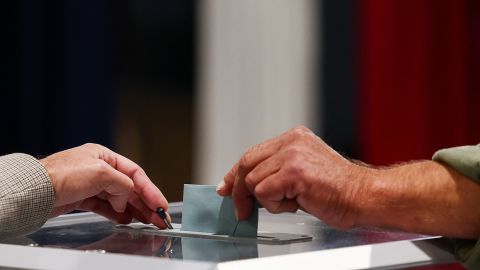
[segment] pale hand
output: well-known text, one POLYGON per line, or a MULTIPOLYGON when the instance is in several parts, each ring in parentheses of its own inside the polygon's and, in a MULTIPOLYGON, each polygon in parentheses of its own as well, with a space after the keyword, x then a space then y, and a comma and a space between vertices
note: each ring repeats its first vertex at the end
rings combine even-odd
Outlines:
POLYGON ((104 216, 118 223, 130 223, 133 217, 144 223, 152 223, 161 228, 166 228, 163 220, 159 218, 155 211, 158 207, 162 207, 167 211, 168 203, 162 193, 150 180, 142 168, 130 160, 98 144, 86 144, 81 146, 56 153, 40 160, 50 176, 55 192, 54 208, 50 216, 53 217, 76 210, 83 210, 92 211, 104 216))

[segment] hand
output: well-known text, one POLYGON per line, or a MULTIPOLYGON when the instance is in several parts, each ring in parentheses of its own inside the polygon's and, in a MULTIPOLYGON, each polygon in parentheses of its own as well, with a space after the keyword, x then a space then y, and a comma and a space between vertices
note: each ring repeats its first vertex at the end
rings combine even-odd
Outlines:
POLYGON ((143 170, 137 164, 105 147, 95 144, 87 144, 57 153, 40 160, 51 178, 55 193, 54 207, 51 218, 77 209, 95 212, 119 223, 130 223, 133 217, 144 223, 152 223, 161 228, 166 227, 162 219, 158 217, 155 211, 158 207, 168 208, 168 203, 162 193, 150 180, 143 170))
POLYGON ((479 184, 444 164, 432 161, 416 161, 386 168, 373 168, 352 163, 341 156, 305 127, 297 127, 277 137, 255 146, 248 150, 227 174, 217 190, 220 195, 231 195, 237 212, 237 218, 241 220, 247 218, 251 212, 253 195, 268 210, 274 213, 295 211, 299 208, 317 217, 330 225, 341 228, 350 228, 356 226, 371 226, 431 235, 439 235, 460 238, 478 239, 480 235, 480 191, 479 184))
POLYGON ((242 221, 250 215, 252 207, 252 197, 255 196, 261 205, 271 212, 275 213, 284 212, 293 212, 300 208, 323 220, 330 225, 344 228, 353 226, 356 221, 356 203, 361 202, 361 190, 367 185, 360 176, 369 168, 359 166, 348 161, 332 149, 306 127, 297 127, 279 136, 249 149, 227 174, 217 190, 221 196, 231 195, 237 212, 237 218, 242 221))

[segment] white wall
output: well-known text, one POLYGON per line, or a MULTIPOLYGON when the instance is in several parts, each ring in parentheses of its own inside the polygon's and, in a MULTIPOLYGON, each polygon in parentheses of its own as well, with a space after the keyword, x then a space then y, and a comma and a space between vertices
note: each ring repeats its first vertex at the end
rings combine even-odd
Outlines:
POLYGON ((249 146, 279 134, 296 125, 303 124, 317 131, 319 126, 318 103, 319 88, 317 84, 320 73, 317 67, 319 51, 318 38, 321 32, 318 28, 319 2, 312 0, 203 0, 199 2, 198 31, 199 43, 198 56, 198 90, 196 116, 197 127, 195 177, 194 182, 206 184, 216 184, 222 180, 224 175, 249 146))

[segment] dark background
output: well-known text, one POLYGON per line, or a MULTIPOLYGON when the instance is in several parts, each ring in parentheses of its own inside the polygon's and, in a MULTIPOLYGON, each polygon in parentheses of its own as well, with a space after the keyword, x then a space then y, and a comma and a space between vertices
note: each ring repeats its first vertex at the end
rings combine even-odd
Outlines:
POLYGON ((15 152, 25 152, 40 157, 88 142, 99 143, 118 151, 144 166, 155 183, 164 187, 171 199, 179 200, 181 184, 191 179, 192 157, 192 112, 194 88, 195 16, 195 1, 164 1, 160 0, 122 1, 95 0, 77 1, 24 1, 4 1, 1 10, 1 48, 2 52, 0 86, 0 154, 15 152))
MULTIPOLYGON (((0 63, 0 153, 25 152, 40 157, 88 142, 100 143, 119 152, 140 164, 171 201, 180 201, 182 184, 192 180, 196 60, 197 1, 138 0, 32 1, 3 1, 0 11, 1 29, 0 49, 2 57, 0 63)), ((321 33, 321 71, 319 85, 321 93, 321 136, 336 149, 349 156, 380 165, 409 160, 429 158, 436 149, 458 145, 479 143, 480 65, 480 8, 477 0, 461 0, 382 1, 324 0, 319 11, 318 26, 321 33)))

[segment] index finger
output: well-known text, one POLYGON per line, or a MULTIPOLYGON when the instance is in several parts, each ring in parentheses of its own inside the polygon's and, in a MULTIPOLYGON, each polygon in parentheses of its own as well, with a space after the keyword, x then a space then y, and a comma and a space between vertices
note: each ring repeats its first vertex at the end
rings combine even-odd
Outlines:
POLYGON ((282 136, 265 141, 264 143, 252 147, 243 155, 238 163, 234 166, 233 171, 226 176, 227 180, 231 180, 233 177, 233 181, 225 181, 223 188, 224 189, 218 192, 222 195, 222 191, 231 189, 232 199, 236 209, 236 215, 238 220, 242 220, 248 218, 251 213, 253 205, 253 195, 247 187, 245 180, 246 175, 259 164, 273 155, 282 147, 282 136))
POLYGON ((133 180, 134 184, 134 190, 145 203, 152 211, 156 211, 157 207, 163 207, 166 211, 168 208, 168 202, 160 190, 151 181, 148 177, 143 169, 138 165, 134 162, 123 156, 112 151, 107 148, 109 150, 106 156, 102 157, 106 162, 119 171, 125 174, 133 180))
MULTIPOLYGON (((243 174, 243 179, 246 174, 260 163, 280 150, 282 146, 298 136, 296 135, 313 134, 309 129, 303 126, 299 126, 289 130, 278 136, 270 139, 260 144, 254 146, 247 150, 242 157, 230 170, 226 175, 223 182, 218 185, 217 190, 218 194, 222 196, 232 195, 237 176, 243 174)), ((243 189, 242 185, 238 186, 243 189)), ((243 180, 241 176, 239 180, 243 180)))
MULTIPOLYGON (((233 194, 233 190, 236 182, 237 182, 237 176, 243 174, 243 178, 248 172, 254 168, 260 163, 271 156, 281 148, 282 144, 282 134, 281 136, 270 139, 260 144, 253 146, 246 151, 237 163, 234 164, 234 165, 225 176, 223 182, 218 186, 217 191, 221 196, 227 196, 233 194)), ((239 180, 241 181, 241 177, 239 180)))

